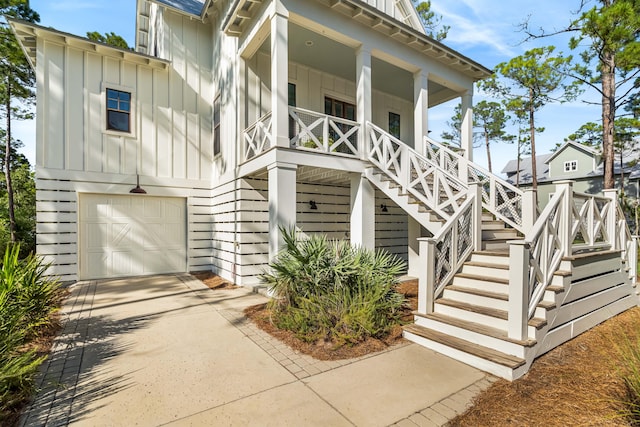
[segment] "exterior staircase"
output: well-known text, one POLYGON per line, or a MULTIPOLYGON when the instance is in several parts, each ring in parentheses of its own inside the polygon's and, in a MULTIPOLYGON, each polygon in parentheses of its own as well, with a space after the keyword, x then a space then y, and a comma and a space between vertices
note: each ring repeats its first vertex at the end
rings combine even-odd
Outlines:
POLYGON ((419 309, 414 313, 415 323, 404 327, 404 334, 409 340, 509 380, 517 379, 528 371, 535 358, 603 321, 638 304, 638 297, 634 289, 637 253, 635 239, 631 237, 614 192, 604 197, 575 193, 570 182, 559 183, 554 197, 537 217, 535 200, 447 148, 429 140, 436 148, 422 156, 372 124, 368 158, 372 165, 366 172, 368 179, 393 201, 434 235, 420 240, 420 257, 425 259, 424 271, 419 280, 419 309), (469 182, 462 182, 460 176, 466 176, 469 182))

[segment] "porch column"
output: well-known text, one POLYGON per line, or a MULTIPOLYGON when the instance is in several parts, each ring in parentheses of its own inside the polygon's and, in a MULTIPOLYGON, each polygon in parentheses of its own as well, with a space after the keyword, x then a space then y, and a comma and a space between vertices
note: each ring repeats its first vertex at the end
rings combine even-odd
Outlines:
POLYGON ((371 101, 372 95, 371 64, 371 51, 368 46, 362 45, 356 50, 356 108, 357 120, 361 127, 359 134, 358 148, 362 157, 366 157, 366 143, 367 139, 366 130, 366 121, 372 121, 372 105, 371 101))
POLYGON ((247 116, 246 111, 247 87, 246 83, 247 79, 247 67, 245 59, 241 56, 238 56, 238 77, 239 81, 238 88, 238 107, 237 111, 238 133, 240 142, 236 150, 236 160, 235 165, 242 163, 245 159, 247 148, 245 144, 244 131, 247 127, 247 116))
POLYGON ((424 155, 424 137, 428 135, 428 74, 422 71, 420 71, 414 74, 414 149, 419 153, 424 155))
MULTIPOLYGON (((467 161, 473 161, 473 93, 472 89, 463 94, 461 98, 461 115, 462 119, 461 124, 461 146, 464 150, 464 156, 467 161)), ((459 177, 463 183, 468 181, 468 171, 465 163, 459 169, 459 177)))
POLYGON ((368 178, 360 174, 351 174, 351 193, 350 240, 352 245, 356 245, 371 249, 375 249, 375 194, 374 189, 368 178))
MULTIPOLYGON (((420 277, 421 270, 427 268, 425 264, 425 259, 420 257, 420 242, 418 239, 422 237, 421 232, 421 224, 410 216, 408 216, 408 276, 420 277)), ((423 258, 426 254, 422 254, 423 258)))
POLYGON ((276 162, 268 166, 268 190, 269 212, 269 259, 272 260, 283 247, 284 243, 280 227, 288 228, 295 226, 296 220, 296 170, 297 166, 293 164, 276 162))
POLYGON ((271 19, 271 93, 272 115, 272 125, 273 145, 281 147, 289 147, 288 126, 288 13, 282 8, 277 8, 271 19))

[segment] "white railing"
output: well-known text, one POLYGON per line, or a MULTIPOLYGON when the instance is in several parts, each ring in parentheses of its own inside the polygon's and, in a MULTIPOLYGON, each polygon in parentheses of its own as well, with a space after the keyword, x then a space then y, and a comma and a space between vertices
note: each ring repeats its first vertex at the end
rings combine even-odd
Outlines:
POLYGON ((474 185, 470 191, 470 195, 464 202, 460 208, 446 223, 433 238, 419 238, 420 246, 420 254, 426 258, 426 264, 420 269, 419 284, 419 292, 418 313, 432 313, 434 309, 434 302, 441 294, 446 286, 457 272, 468 259, 473 251, 480 249, 481 239, 480 229, 477 225, 481 220, 482 209, 481 208, 479 187, 474 185))
POLYGON ((611 240, 608 235, 607 224, 607 217, 610 213, 610 207, 614 202, 612 199, 583 193, 573 192, 572 212, 573 220, 571 239, 573 251, 584 249, 592 249, 599 246, 606 247, 611 246, 611 240))
POLYGON ((360 126, 357 122, 295 107, 289 107, 290 146, 298 148, 317 150, 327 153, 337 153, 355 156, 359 156, 358 142, 360 126))
POLYGON ((638 246, 638 237, 631 235, 624 212, 621 206, 618 204, 616 211, 616 247, 622 250, 622 258, 629 269, 629 277, 631 280, 633 285, 635 285, 637 278, 638 246))
MULTIPOLYGON (((554 195, 523 240, 510 242, 509 309, 509 322, 508 331, 509 337, 516 339, 525 339, 527 335, 527 322, 531 319, 560 266, 563 258, 579 251, 623 248, 627 246, 628 229, 626 223, 621 223, 616 212, 617 200, 614 190, 605 197, 573 192, 573 181, 558 182, 554 195), (616 241, 614 234, 625 240, 616 241)), ((636 249, 629 248, 629 252, 636 249)))
MULTIPOLYGON (((523 192, 517 188, 478 165, 469 161, 455 150, 425 136, 424 141, 425 156, 448 172, 457 176, 465 182, 481 184, 482 192, 483 207, 489 211, 497 217, 521 232, 526 232, 527 225, 523 221, 523 192)), ((532 205, 531 209, 536 209, 532 205)))
POLYGON ((270 148, 272 144, 272 118, 271 111, 261 117, 244 131, 244 151, 243 160, 246 161, 256 156, 270 148))
POLYGON ((371 123, 367 123, 368 128, 367 149, 367 159, 401 186, 401 193, 409 194, 446 220, 460 210, 468 193, 468 187, 455 177, 396 138, 371 123))

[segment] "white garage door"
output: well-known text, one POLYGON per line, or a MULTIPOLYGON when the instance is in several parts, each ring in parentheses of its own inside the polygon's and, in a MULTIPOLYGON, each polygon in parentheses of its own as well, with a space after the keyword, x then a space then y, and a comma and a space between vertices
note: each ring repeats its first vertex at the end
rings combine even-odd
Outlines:
POLYGON ((181 272, 186 271, 186 199, 143 196, 120 196, 96 194, 84 194, 79 197, 80 215, 80 279, 90 279, 181 272))

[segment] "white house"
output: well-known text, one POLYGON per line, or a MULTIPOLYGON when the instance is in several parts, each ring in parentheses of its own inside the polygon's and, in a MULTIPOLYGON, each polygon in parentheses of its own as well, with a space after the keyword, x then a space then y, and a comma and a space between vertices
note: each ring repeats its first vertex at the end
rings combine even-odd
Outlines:
POLYGON ((409 273, 420 277, 420 304, 415 322, 404 333, 410 339, 507 378, 522 376, 535 357, 607 318, 634 305, 635 247, 618 217, 615 193, 603 198, 574 194, 570 183, 563 184, 545 212, 536 214, 531 193, 524 193, 471 162, 472 84, 491 73, 484 67, 425 35, 411 0, 137 0, 136 51, 121 50, 51 29, 11 19, 10 23, 37 74, 37 248, 52 264, 50 272, 67 281, 209 269, 243 286, 252 286, 282 245, 280 228, 295 225, 307 233, 321 233, 371 248, 383 248, 409 260, 409 273), (462 150, 457 153, 428 138, 428 108, 458 97, 463 107, 462 150))

